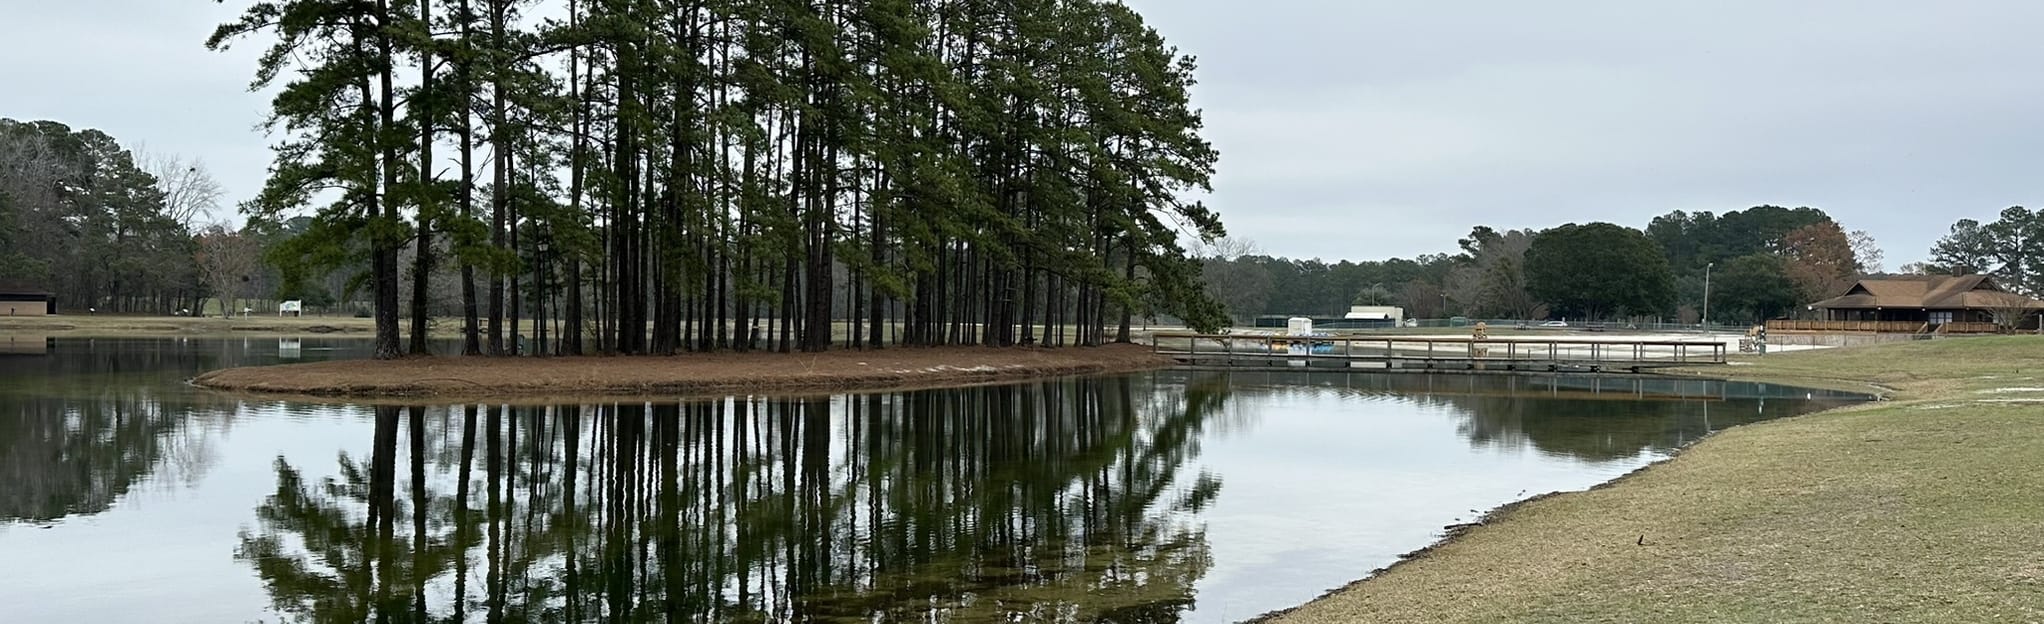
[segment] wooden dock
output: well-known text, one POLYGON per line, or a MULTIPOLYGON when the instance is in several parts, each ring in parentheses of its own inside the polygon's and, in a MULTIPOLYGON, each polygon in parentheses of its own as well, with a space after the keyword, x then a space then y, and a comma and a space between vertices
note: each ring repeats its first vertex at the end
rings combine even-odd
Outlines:
POLYGON ((1641 372, 1658 368, 1726 363, 1727 347, 1723 342, 1536 339, 1496 339, 1342 336, 1299 337, 1267 335, 1164 333, 1154 336, 1153 350, 1189 366, 1236 369, 1319 368, 1430 372, 1457 371, 1641 372), (1293 345, 1304 346, 1307 353, 1292 352, 1293 345))

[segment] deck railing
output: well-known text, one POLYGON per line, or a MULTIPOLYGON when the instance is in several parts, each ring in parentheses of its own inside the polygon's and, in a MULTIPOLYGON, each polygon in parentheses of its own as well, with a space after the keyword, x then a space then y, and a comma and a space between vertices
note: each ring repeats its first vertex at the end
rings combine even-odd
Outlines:
POLYGON ((1959 333, 1970 333, 1974 334, 1985 333, 1999 333, 2003 331, 2002 327, 1994 323, 1980 322, 1954 322, 1941 325, 1939 331, 1950 334, 1959 333))
POLYGON ((1932 332, 1948 334, 1981 333, 1997 333, 2002 329, 1994 323, 1976 322, 1954 322, 1935 325, 1916 321, 1845 321, 1823 320, 1770 320, 1765 326, 1771 331, 1852 332, 1893 333, 1928 333, 1932 332))

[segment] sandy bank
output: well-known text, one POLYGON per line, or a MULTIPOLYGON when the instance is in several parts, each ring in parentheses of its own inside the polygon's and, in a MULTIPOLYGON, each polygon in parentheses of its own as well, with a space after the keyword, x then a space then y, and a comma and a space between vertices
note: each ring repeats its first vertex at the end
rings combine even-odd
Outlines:
POLYGON ((1112 345, 1092 348, 909 348, 874 351, 839 351, 817 354, 740 353, 698 354, 663 357, 488 358, 432 357, 382 361, 355 360, 227 369, 205 373, 192 381, 202 388, 274 395, 362 398, 502 399, 524 397, 709 395, 731 393, 866 390, 1015 381, 1047 377, 1151 370, 1171 366, 1172 360, 1152 354, 1147 346, 1112 345))

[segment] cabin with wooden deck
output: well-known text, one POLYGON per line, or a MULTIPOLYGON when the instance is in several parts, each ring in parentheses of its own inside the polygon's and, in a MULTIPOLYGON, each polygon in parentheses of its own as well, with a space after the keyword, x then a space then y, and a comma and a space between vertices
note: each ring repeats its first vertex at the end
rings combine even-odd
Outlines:
POLYGON ((2044 314, 2044 302, 2006 290, 1988 275, 1928 276, 1888 276, 1859 280, 1844 295, 1810 304, 1809 308, 1817 312, 1817 320, 1786 320, 1769 322, 1770 331, 1847 331, 1889 333, 1985 333, 2036 328, 2040 314, 2044 314))

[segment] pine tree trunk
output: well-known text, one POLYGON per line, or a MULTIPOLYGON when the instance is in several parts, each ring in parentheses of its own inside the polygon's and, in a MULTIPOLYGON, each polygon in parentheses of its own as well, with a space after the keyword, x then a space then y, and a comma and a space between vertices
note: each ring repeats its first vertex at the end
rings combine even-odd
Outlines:
MULTIPOLYGON (((429 353, 428 338, 429 327, 430 277, 434 262, 432 212, 437 209, 428 198, 433 197, 433 146, 435 139, 433 89, 433 56, 430 49, 421 49, 420 54, 421 79, 419 90, 420 131, 418 185, 414 195, 419 199, 416 248, 413 270, 410 353, 423 356, 429 353)), ((430 0, 421 0, 419 20, 430 28, 432 12, 430 0)))
MULTIPOLYGON (((402 354, 399 323, 399 282, 398 253, 401 243, 395 232, 402 227, 391 193, 398 185, 399 162, 396 146, 379 132, 375 140, 379 153, 380 182, 374 203, 380 204, 379 225, 371 234, 376 339, 375 354, 378 359, 394 359, 402 354)), ((375 101, 378 128, 386 130, 395 126, 395 91, 391 69, 378 72, 379 88, 375 101)), ((395 60, 391 44, 394 27, 388 0, 377 0, 377 53, 385 68, 394 68, 395 60)))
MULTIPOLYGON (((510 179, 507 156, 510 152, 509 138, 510 134, 504 79, 505 69, 500 60, 490 63, 491 101, 490 137, 493 168, 491 248, 500 252, 506 249, 506 221, 509 199, 510 179)), ((488 295, 488 354, 494 356, 502 356, 507 354, 504 332, 505 304, 505 271, 500 267, 491 267, 488 295)), ((491 49, 499 54, 508 52, 506 38, 506 0, 489 0, 491 39, 491 49)))
MULTIPOLYGON (((461 178, 458 201, 461 220, 465 224, 473 220, 475 178, 473 161, 474 143, 474 120, 470 105, 475 92, 475 86, 472 80, 472 66, 473 40, 471 6, 468 0, 461 0, 458 7, 463 54, 456 64, 456 81, 461 90, 460 105, 456 107, 460 121, 460 156, 461 178)), ((482 354, 480 335, 479 310, 475 268, 466 250, 460 250, 463 327, 462 355, 473 356, 482 354)), ((465 245, 474 241, 457 241, 465 245)))

